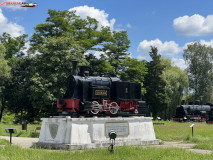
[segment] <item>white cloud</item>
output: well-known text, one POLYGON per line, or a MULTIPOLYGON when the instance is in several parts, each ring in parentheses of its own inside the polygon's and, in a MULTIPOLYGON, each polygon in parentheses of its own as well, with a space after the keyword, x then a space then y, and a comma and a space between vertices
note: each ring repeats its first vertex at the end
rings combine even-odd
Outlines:
POLYGON ((213 15, 208 15, 206 18, 198 14, 195 14, 191 16, 190 17, 186 15, 186 16, 176 18, 173 22, 173 26, 176 32, 183 35, 190 36, 200 36, 213 35, 213 15))
POLYGON ((96 58, 100 59, 100 55, 105 53, 101 51, 96 51, 93 53, 96 58))
POLYGON ((3 15, 1 8, 0 11, 0 34, 4 33, 2 32, 6 32, 8 33, 12 36, 15 37, 19 36, 24 33, 25 33, 24 27, 15 23, 9 22, 7 18, 3 15))
POLYGON ((150 41, 144 40, 142 42, 141 41, 137 49, 137 51, 141 53, 137 58, 140 59, 148 59, 149 57, 149 53, 151 48, 150 48, 151 46, 159 48, 158 49, 158 53, 163 56, 166 56, 171 57, 179 53, 181 50, 177 43, 173 41, 168 41, 162 42, 161 40, 157 39, 153 40, 150 41))
POLYGON ((104 52, 100 51, 95 51, 93 52, 86 52, 85 55, 93 54, 96 58, 100 59, 100 55, 102 54, 106 54, 104 52))
POLYGON ((109 16, 104 10, 100 10, 93 7, 89 7, 86 5, 84 6, 75 7, 68 10, 71 11, 76 10, 76 14, 82 18, 84 19, 88 17, 87 16, 94 18, 99 21, 99 25, 98 29, 102 28, 100 27, 103 26, 107 26, 111 28, 112 31, 114 27, 114 25, 116 20, 114 18, 110 20, 108 20, 108 16, 109 16))
POLYGON ((184 59, 178 58, 172 58, 171 60, 174 66, 176 66, 183 70, 187 68, 187 64, 186 64, 184 59))
POLYGON ((212 47, 213 49, 213 40, 208 41, 202 40, 200 40, 200 44, 212 47))
MULTIPOLYGON (((201 39, 199 43, 202 45, 205 45, 209 47, 212 47, 213 49, 213 40, 211 39, 210 41, 202 40, 201 39)), ((185 46, 184 44, 183 49, 187 49, 188 44, 189 45, 191 45, 195 42, 187 42, 189 43, 185 43, 185 46)))
POLYGON ((128 23, 126 26, 128 27, 126 28, 132 28, 132 25, 128 23))

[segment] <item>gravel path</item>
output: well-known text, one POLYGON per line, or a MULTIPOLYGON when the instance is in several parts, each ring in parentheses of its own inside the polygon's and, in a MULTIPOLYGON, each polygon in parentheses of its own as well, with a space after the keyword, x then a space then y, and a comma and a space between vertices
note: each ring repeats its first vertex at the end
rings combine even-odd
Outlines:
MULTIPOLYGON (((195 149, 191 149, 197 144, 191 143, 175 142, 165 142, 164 140, 163 144, 159 145, 153 145, 141 146, 145 148, 147 147, 154 148, 152 147, 157 148, 182 148, 187 150, 187 151, 203 154, 213 154, 213 151, 209 150, 195 149)), ((33 143, 34 143, 38 142, 38 138, 34 138, 18 137, 12 137, 12 143, 16 145, 20 146, 24 148, 28 148, 32 147, 33 143)), ((10 137, 8 136, 0 136, 0 139, 3 139, 10 140, 10 137)))
MULTIPOLYGON (((32 143, 38 142, 38 138, 33 138, 19 137, 12 137, 12 144, 14 144, 20 146, 24 148, 29 148, 34 144, 32 143)), ((10 137, 8 136, 0 136, 0 139, 3 139, 10 140, 10 137)))

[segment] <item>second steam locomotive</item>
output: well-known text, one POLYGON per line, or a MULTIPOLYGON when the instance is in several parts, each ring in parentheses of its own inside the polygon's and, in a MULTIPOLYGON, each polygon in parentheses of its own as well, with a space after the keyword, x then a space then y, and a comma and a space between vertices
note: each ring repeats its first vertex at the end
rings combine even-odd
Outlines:
POLYGON ((58 112, 62 114, 76 113, 77 114, 87 114, 89 113, 93 115, 101 114, 105 114, 116 115, 120 113, 136 114, 140 115, 149 116, 149 112, 147 107, 144 101, 141 101, 141 84, 132 82, 125 82, 116 77, 107 77, 91 76, 89 75, 90 67, 86 66, 80 66, 80 71, 81 72, 77 73, 77 61, 73 61, 73 73, 69 77, 67 81, 67 89, 65 95, 61 98, 57 100, 57 104, 58 112))
POLYGON ((192 104, 191 101, 189 105, 186 105, 184 102, 184 100, 181 105, 176 107, 176 114, 173 118, 173 121, 183 122, 187 121, 200 122, 204 122, 213 123, 213 104, 209 103, 205 104, 200 104, 199 100, 194 103, 196 104, 192 104))

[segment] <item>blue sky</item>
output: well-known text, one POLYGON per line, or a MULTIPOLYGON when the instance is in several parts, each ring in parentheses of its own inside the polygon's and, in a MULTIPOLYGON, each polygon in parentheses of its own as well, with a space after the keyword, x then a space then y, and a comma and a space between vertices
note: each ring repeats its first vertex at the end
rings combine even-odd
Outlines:
MULTIPOLYGON (((25 8, 8 5, 0 6, 0 34, 5 31, 10 33, 14 36, 16 36, 26 32, 30 36, 34 31, 33 27, 40 23, 43 23, 47 17, 47 13, 48 9, 58 9, 63 10, 76 9, 78 14, 83 18, 88 15, 99 20, 101 25, 109 26, 114 30, 127 30, 129 38, 131 41, 131 46, 129 51, 134 58, 150 60, 148 53, 151 45, 158 47, 159 53, 167 58, 172 59, 173 63, 182 68, 186 67, 182 56, 184 47, 195 40, 203 44, 210 45, 213 47, 213 1, 211 0, 163 0, 104 0, 62 0, 58 1, 54 0, 33 0, 31 1, 38 4, 38 6, 34 8, 25 8)), ((1 4, 7 1, 18 2, 26 0, 0 0, 1 4)))

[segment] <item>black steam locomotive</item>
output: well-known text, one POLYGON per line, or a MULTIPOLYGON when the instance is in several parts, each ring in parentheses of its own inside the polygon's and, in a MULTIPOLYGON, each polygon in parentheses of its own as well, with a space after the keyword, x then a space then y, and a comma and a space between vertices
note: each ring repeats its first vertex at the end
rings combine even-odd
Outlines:
POLYGON ((123 113, 128 114, 140 115, 149 116, 149 110, 144 101, 141 101, 141 84, 132 82, 125 82, 116 77, 107 77, 91 76, 89 75, 90 67, 86 66, 80 66, 80 71, 78 75, 77 70, 77 61, 73 61, 73 73, 69 77, 67 81, 67 89, 65 95, 61 98, 57 100, 57 106, 59 114, 73 114, 71 113, 80 114, 89 114, 96 115, 105 114, 114 115, 118 115, 123 113))
POLYGON ((178 106, 177 106, 176 110, 176 114, 173 118, 173 121, 183 122, 187 121, 200 122, 207 122, 212 123, 213 121, 213 104, 209 103, 205 104, 200 104, 200 102, 198 101, 196 101, 195 104, 190 103, 189 105, 185 105, 183 102, 182 105, 178 106))

